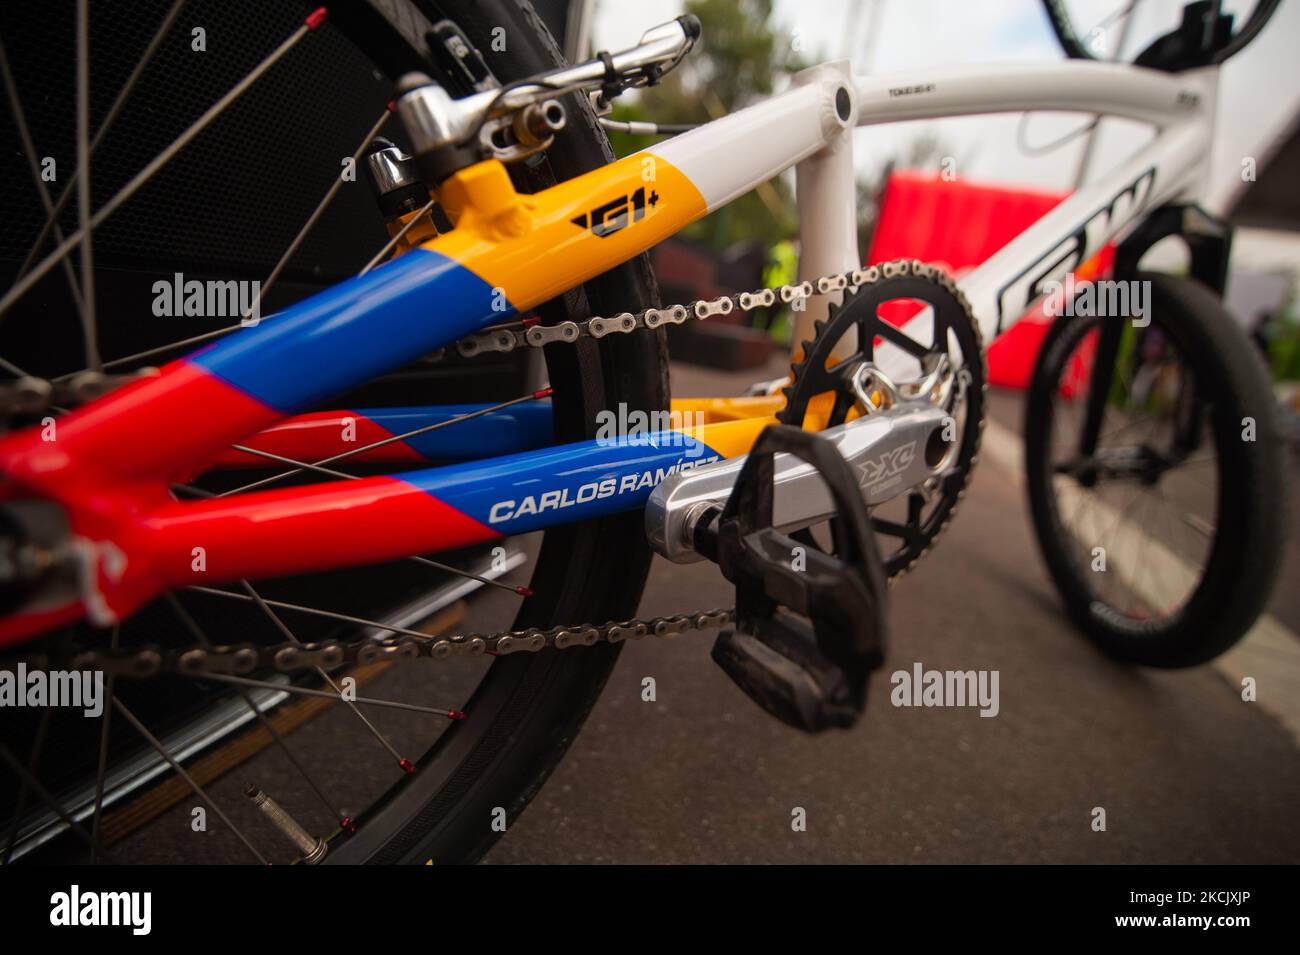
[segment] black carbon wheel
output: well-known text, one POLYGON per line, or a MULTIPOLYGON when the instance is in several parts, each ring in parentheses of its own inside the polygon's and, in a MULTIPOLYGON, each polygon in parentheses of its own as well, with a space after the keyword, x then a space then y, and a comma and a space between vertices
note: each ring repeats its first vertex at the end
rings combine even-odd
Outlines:
MULTIPOLYGON (((97 247, 121 276, 128 266, 171 272, 224 250, 233 258, 209 267, 263 277, 326 188, 275 191, 275 174, 298 184, 320 172, 326 187, 391 95, 393 81, 412 68, 435 72, 425 38, 434 21, 446 18, 460 25, 503 83, 557 66, 563 57, 531 6, 522 0, 368 1, 331 6, 331 18, 176 160, 173 178, 152 183, 107 226, 97 247), (165 217, 167 229, 186 229, 169 187, 179 179, 194 194, 230 199, 206 204, 182 264, 160 258, 167 244, 138 221, 151 211, 165 217), (261 165, 259 175, 236 176, 215 147, 230 146, 237 160, 255 163, 269 148, 289 150, 300 128, 321 133, 290 162, 261 165), (342 107, 357 129, 330 124, 330 96, 342 107), (285 125, 270 130, 256 122, 278 113, 291 110, 285 125), (216 222, 243 212, 262 217, 258 224, 216 222), (137 262, 109 258, 118 249, 138 252, 137 262)), ((515 654, 465 672, 466 721, 438 724, 400 745, 418 771, 408 776, 370 739, 357 754, 338 741, 327 758, 310 751, 357 830, 331 840, 330 862, 414 863, 475 861, 500 837, 493 810, 504 808, 507 825, 517 817, 570 745, 617 659, 618 646, 604 644, 557 653, 515 654)), ((188 122, 184 108, 204 109, 300 23, 314 3, 190 4, 137 87, 147 104, 138 114, 128 105, 95 161, 104 196, 159 148, 136 133, 143 128, 164 143, 188 122), (190 74, 190 16, 220 38, 190 74)), ((638 511, 546 532, 536 544, 531 597, 499 608, 492 626, 546 627, 634 616, 651 558, 638 511)), ((561 442, 594 436, 596 412, 609 407, 655 410, 668 407, 667 361, 663 333, 641 333, 548 348, 545 353, 556 439, 561 442)), ((446 580, 408 562, 257 584, 271 596, 380 621, 419 601, 446 580)), ((345 190, 329 215, 360 215, 305 242, 280 285, 286 300, 355 272, 386 237, 363 182, 345 190), (372 226, 372 237, 351 225, 372 226)), ((57 273, 30 296, 39 323, 10 314, 0 352, 49 377, 80 366, 58 349, 72 344, 70 308, 51 306, 63 280, 57 273)), ((542 161, 512 166, 517 188, 533 192, 613 160, 612 151, 583 96, 567 96, 568 125, 542 161)), ((657 302, 647 257, 642 256, 537 309, 544 323, 643 309, 657 302)), ((1 735, 12 740, 42 739, 61 751, 41 766, 43 779, 55 791, 82 791, 94 778, 100 731, 93 721, 52 722, 47 733, 8 714, 1 735)), ((72 42, 71 7, 56 14, 17 3, 0 14, 0 31, 24 92, 38 89, 49 47, 72 42)), ((143 3, 119 14, 97 4, 89 26, 96 74, 120 82, 171 5, 143 3)), ((194 692, 195 681, 171 676, 118 687, 163 740, 172 725, 229 699, 228 687, 194 692)), ((454 359, 443 365, 420 364, 368 384, 366 397, 340 406, 429 404, 463 399, 454 359)), ((181 334, 158 322, 137 322, 139 310, 103 308, 105 359, 178 340, 181 334), (144 326, 163 341, 134 339, 135 326, 144 326)), ((184 594, 187 610, 217 641, 264 639, 266 625, 235 608, 197 606, 204 598, 184 594)), ((193 642, 163 601, 122 625, 121 644, 193 642)), ((314 833, 328 834, 330 819, 294 772, 276 773, 267 788, 314 833)), ((0 265, 11 276, 44 216, 26 193, 12 204, 0 265)), ((251 858, 224 829, 200 848, 141 850, 150 861, 201 861, 210 850, 223 862, 251 858)), ((39 860, 85 860, 84 847, 66 834, 35 849, 39 860)), ((6 776, 0 778, 0 811, 9 819, 16 804, 31 812, 40 806, 6 776)), ((115 762, 139 755, 142 741, 118 720, 110 748, 115 762)), ((302 624, 301 639, 356 638, 361 628, 302 624)), ((55 111, 46 124, 57 129, 72 98, 45 92, 55 111)), ((80 629, 48 640, 104 641, 104 633, 80 629)), ((474 395, 474 400, 501 400, 532 389, 514 375, 507 396, 474 395)), ((59 56, 56 83, 66 84, 76 59, 59 56)), ((20 153, 9 180, 31 191, 20 153)), ((108 98, 92 98, 94 125, 108 98)), ((396 121, 385 132, 400 140, 396 121)), ((406 690, 427 697, 427 685, 406 690)))
POLYGON ((1042 347, 1029 392, 1025 418, 1025 455, 1030 508, 1041 552, 1070 615, 1090 639, 1116 658, 1158 667, 1190 666, 1211 660, 1239 640, 1263 610, 1278 569, 1285 525, 1285 462, 1281 426, 1266 370, 1242 331, 1213 294, 1197 281, 1143 272, 1136 279, 1150 282, 1150 324, 1139 329, 1122 317, 1058 317, 1042 347), (1088 448, 1088 403, 1100 388, 1095 446, 1088 448), (1111 382, 1101 373, 1110 353, 1111 382))

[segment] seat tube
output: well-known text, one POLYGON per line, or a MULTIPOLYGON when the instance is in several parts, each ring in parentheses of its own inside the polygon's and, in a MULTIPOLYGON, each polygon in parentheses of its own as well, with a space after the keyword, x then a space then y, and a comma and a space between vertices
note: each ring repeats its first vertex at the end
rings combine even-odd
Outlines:
MULTIPOLYGON (((796 165, 796 183, 800 236, 799 280, 803 281, 859 268, 861 264, 857 242, 856 188, 853 161, 852 137, 854 126, 851 114, 845 125, 829 134, 826 146, 796 165)), ((802 311, 794 311, 792 348, 813 337, 813 323, 826 317, 829 306, 842 300, 842 291, 825 295, 813 295, 802 311)), ((797 85, 843 83, 850 91, 854 90, 848 60, 841 60, 803 71, 794 78, 797 85)), ((847 354, 854 346, 854 336, 846 334, 836 352, 847 354)), ((828 98, 827 109, 836 109, 834 96, 828 98)), ((856 104, 849 106, 856 113, 856 104)))

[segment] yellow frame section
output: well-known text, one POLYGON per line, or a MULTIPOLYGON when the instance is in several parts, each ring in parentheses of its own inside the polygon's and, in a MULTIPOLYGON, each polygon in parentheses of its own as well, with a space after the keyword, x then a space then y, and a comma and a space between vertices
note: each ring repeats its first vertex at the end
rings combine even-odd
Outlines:
POLYGON ((516 193, 504 165, 495 159, 481 162, 452 175, 438 190, 438 197, 457 228, 422 245, 444 255, 478 275, 490 286, 501 289, 514 308, 523 311, 555 297, 645 251, 707 213, 706 201, 690 180, 672 164, 650 152, 640 152, 534 194, 516 193), (585 218, 589 221, 597 210, 604 210, 603 222, 616 227, 602 235, 573 221, 585 218), (644 189, 644 205, 640 216, 634 214, 632 197, 644 189))
MULTIPOLYGON (((769 396, 722 398, 696 398, 674 399, 671 403, 673 422, 671 429, 686 434, 703 442, 728 459, 748 452, 764 427, 776 422, 775 414, 784 406, 785 398, 780 395, 769 396)), ((803 426, 805 430, 817 431, 826 427, 835 396, 827 394, 813 397, 810 401, 803 426)), ((856 418, 858 412, 854 409, 848 413, 848 421, 856 418)))
POLYGON ((671 428, 701 442, 725 458, 732 458, 748 453, 764 428, 773 423, 774 419, 763 417, 756 417, 747 419, 709 423, 699 426, 684 425, 671 428))
MULTIPOLYGON (((564 293, 651 248, 708 213, 706 201, 688 177, 668 161, 650 151, 639 152, 532 195, 517 193, 502 162, 487 160, 457 172, 439 187, 437 197, 456 228, 419 244, 448 257, 500 290, 517 311, 524 311, 564 293), (603 210, 602 220, 614 227, 600 235, 590 227, 595 214, 603 210), (634 198, 638 190, 644 190, 639 216, 634 198)), ((745 454, 785 401, 779 396, 680 399, 672 401, 672 411, 681 414, 686 424, 674 429, 693 435, 727 458, 745 454)), ((812 407, 804 427, 815 429, 824 425, 812 407)))
MULTIPOLYGON (((776 414, 785 406, 785 397, 780 394, 759 396, 674 398, 671 403, 672 412, 681 416, 683 421, 692 420, 707 426, 732 422, 760 420, 762 424, 774 423, 776 414)), ((825 428, 834 403, 834 394, 827 393, 814 396, 809 401, 804 420, 804 430, 818 431, 825 428)), ((846 420, 852 420, 859 416, 858 409, 849 409, 846 420)))

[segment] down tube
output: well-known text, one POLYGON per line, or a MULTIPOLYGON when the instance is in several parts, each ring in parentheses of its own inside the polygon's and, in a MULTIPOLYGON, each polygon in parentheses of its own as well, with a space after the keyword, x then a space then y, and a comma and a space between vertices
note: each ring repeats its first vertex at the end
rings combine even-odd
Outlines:
POLYGON ((654 487, 667 476, 746 452, 767 420, 757 419, 702 426, 698 438, 680 431, 657 432, 606 443, 592 440, 481 461, 386 476, 163 506, 144 517, 139 531, 159 579, 170 586, 272 576, 395 559, 410 554, 447 550, 641 507, 654 487), (206 570, 195 572, 191 550, 198 545, 206 551, 206 570))

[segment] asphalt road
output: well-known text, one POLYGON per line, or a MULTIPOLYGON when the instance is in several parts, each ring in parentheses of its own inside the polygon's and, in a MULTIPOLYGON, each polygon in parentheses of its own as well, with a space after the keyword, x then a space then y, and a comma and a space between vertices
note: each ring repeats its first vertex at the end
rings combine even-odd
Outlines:
MULTIPOLYGON (((1180 863, 1294 863, 1300 861, 1300 752, 1290 731, 1263 706, 1242 701, 1239 688, 1214 666, 1173 672, 1134 669, 1110 662, 1070 629, 1038 558, 1015 467, 991 454, 981 464, 963 508, 937 548, 892 590, 892 642, 888 664, 873 678, 867 713, 857 728, 808 738, 760 712, 710 660, 711 634, 629 644, 583 731, 542 792, 487 858, 489 863, 1180 863), (983 719, 975 709, 896 708, 889 703, 889 673, 918 662, 928 669, 988 669, 1000 672, 1000 713, 983 719), (656 701, 642 702, 643 678, 656 679, 656 701), (806 810, 806 831, 791 829, 795 808, 806 810), (1106 831, 1094 831, 1095 807, 1105 809, 1106 831)), ((730 604, 730 588, 712 565, 678 566, 656 560, 640 612, 649 615, 730 604)), ((677 394, 713 393, 732 384, 728 377, 680 367, 674 371, 677 394)), ((1016 427, 1016 401, 1004 395, 995 401, 994 416, 1016 427)), ((1294 631, 1293 598, 1285 584, 1274 609, 1294 631)), ((1261 672, 1261 693, 1270 686, 1269 673, 1261 672)), ((1294 552, 1286 572, 1294 582, 1294 552)))

